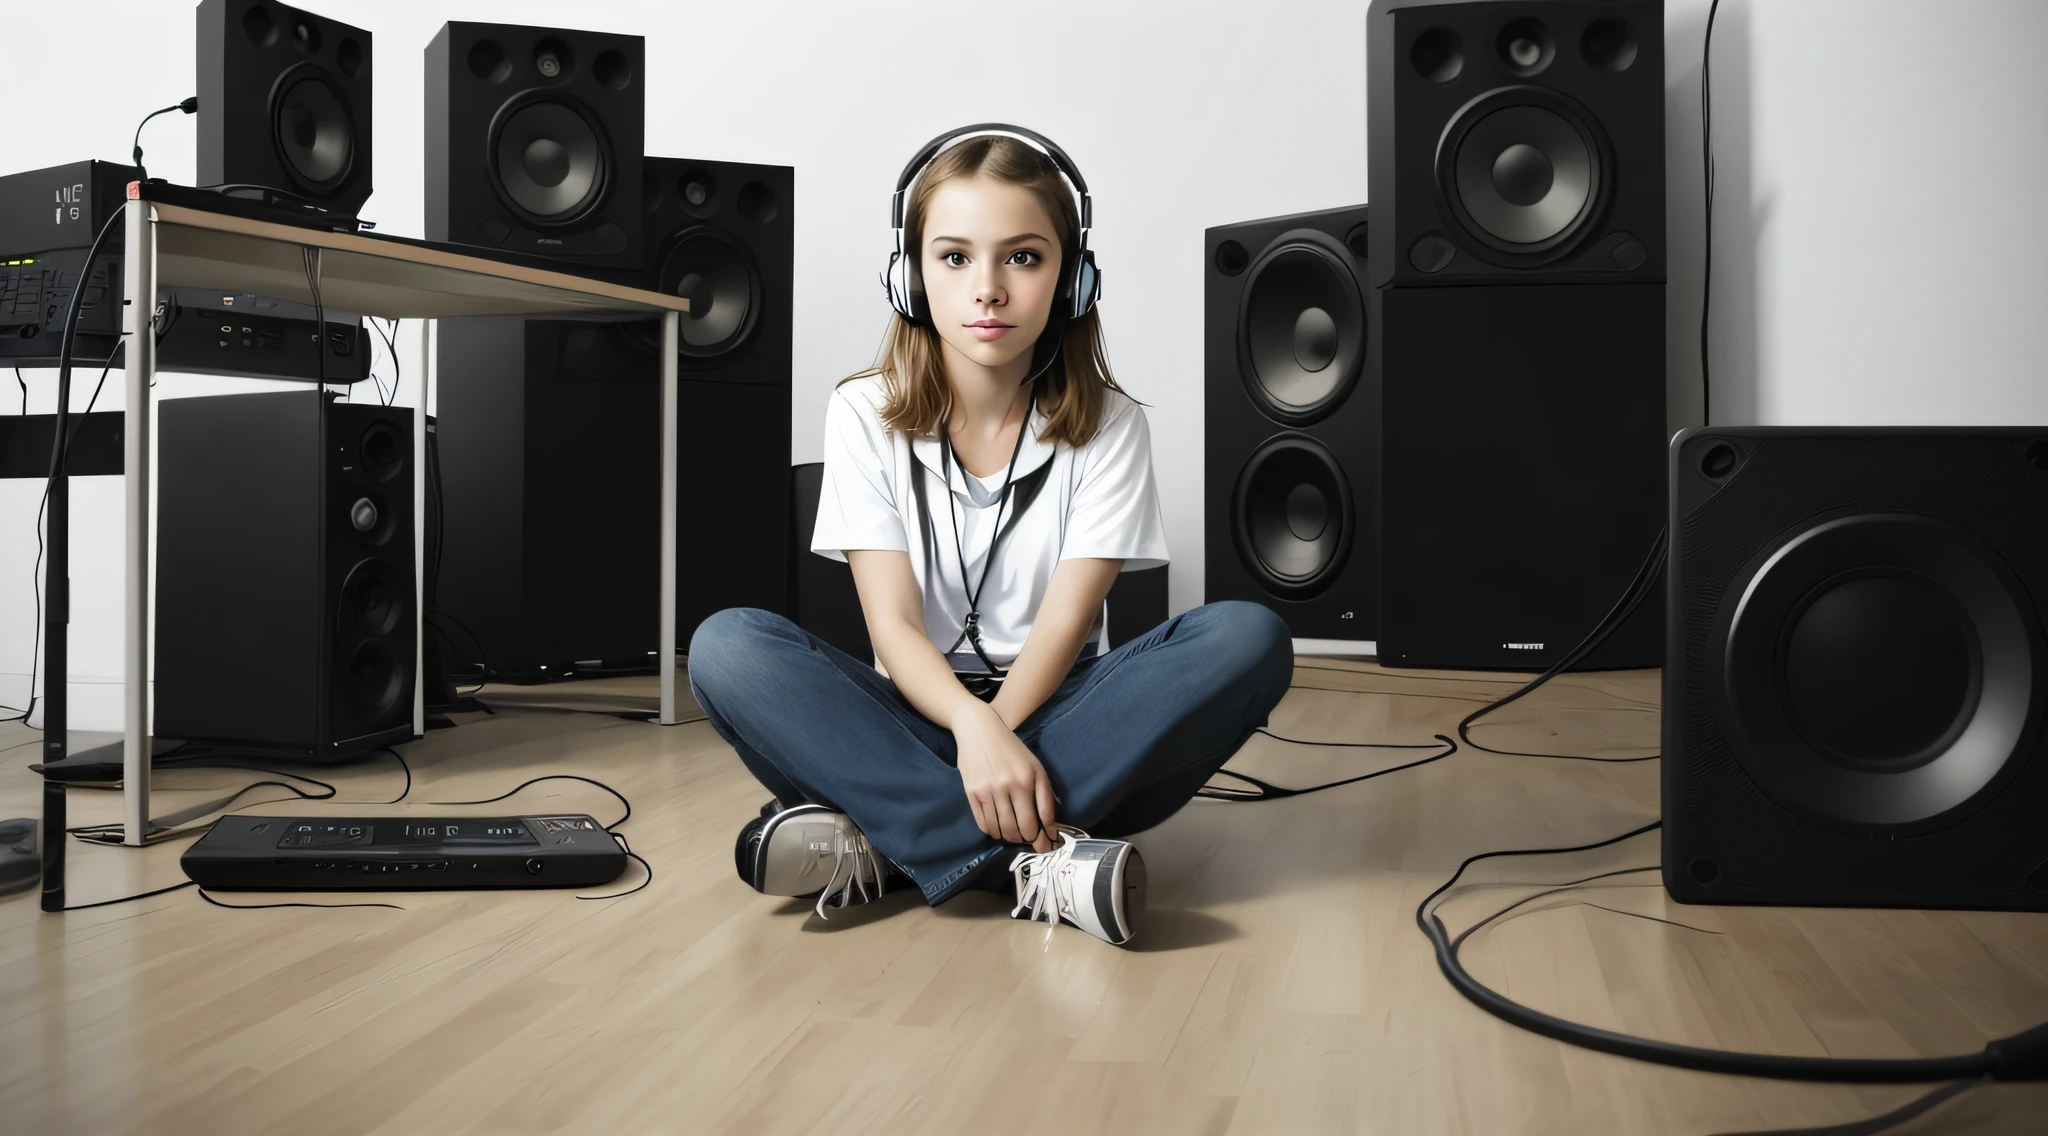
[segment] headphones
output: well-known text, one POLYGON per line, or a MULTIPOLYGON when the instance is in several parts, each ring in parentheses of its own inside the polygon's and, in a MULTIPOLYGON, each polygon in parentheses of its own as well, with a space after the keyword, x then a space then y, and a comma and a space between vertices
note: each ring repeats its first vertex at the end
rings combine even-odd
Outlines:
POLYGON ((904 197, 915 179, 946 145, 965 136, 988 133, 1008 133, 1036 143, 1065 175, 1078 195, 1080 228, 1073 246, 1067 250, 1052 311, 1054 321, 1077 318, 1090 311, 1101 296, 1101 277, 1086 239, 1092 222, 1092 202, 1085 181, 1076 166, 1060 147, 1035 131, 1003 123, 984 123, 954 129, 927 142, 903 169, 892 198, 891 215, 895 246, 882 279, 893 309, 913 323, 929 325, 930 313, 920 275, 904 246, 904 197))

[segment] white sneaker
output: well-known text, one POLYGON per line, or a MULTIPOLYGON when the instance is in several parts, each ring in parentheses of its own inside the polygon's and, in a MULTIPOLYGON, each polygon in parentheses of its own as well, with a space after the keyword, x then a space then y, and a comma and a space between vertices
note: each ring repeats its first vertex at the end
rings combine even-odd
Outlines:
POLYGON ((888 872, 887 863, 846 814, 815 804, 803 804, 777 811, 766 809, 743 829, 735 853, 742 878, 762 893, 796 897, 818 892, 816 912, 823 919, 828 901, 838 908, 882 897, 888 872))
POLYGON ((1053 927, 1064 921, 1114 945, 1127 944, 1135 935, 1135 922, 1145 905, 1147 871, 1141 853, 1128 841, 1094 838, 1072 826, 1058 825, 1056 846, 1045 852, 1020 852, 1010 864, 1018 898, 1011 917, 1049 920, 1046 944, 1048 950, 1053 927))

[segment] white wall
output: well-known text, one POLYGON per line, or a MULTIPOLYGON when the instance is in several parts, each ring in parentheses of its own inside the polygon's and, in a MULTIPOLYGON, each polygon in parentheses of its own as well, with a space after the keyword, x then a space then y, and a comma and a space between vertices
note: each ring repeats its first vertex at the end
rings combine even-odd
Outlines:
MULTIPOLYGON (((376 33, 376 193, 364 211, 386 232, 421 232, 421 49, 446 19, 586 26, 648 36, 648 152, 785 163, 798 167, 794 457, 814 461, 829 384, 872 358, 887 315, 874 276, 887 252, 886 196, 909 152, 932 135, 965 121, 1017 121, 1056 137, 1082 167, 1095 194, 1106 331, 1119 380, 1151 409, 1172 554, 1172 607, 1201 601, 1201 229, 1213 224, 1350 204, 1365 197, 1363 2, 1279 0, 1261 4, 1044 1, 997 10, 926 0, 731 3, 325 0, 313 7, 376 33)), ((2048 11, 2038 0, 1726 0, 1715 29, 1714 421, 1725 423, 2048 422, 2043 312, 2048 300, 2048 213, 2036 205, 2048 177, 2048 70, 2036 65, 2048 11)), ((37 93, 0 155, 0 167, 23 170, 93 156, 123 161, 139 114, 192 93, 192 7, 160 0, 106 0, 90 5, 17 5, 8 15, 10 88, 37 93)), ((1701 234, 1699 64, 1706 0, 1672 0, 1667 11, 1671 426, 1698 422, 1701 234)), ((74 481, 73 562, 79 596, 71 644, 76 725, 112 726, 118 675, 119 487, 113 478, 74 481)), ((0 481, 0 702, 21 705, 30 658, 36 482, 0 481)), ((193 119, 172 115, 152 123, 145 139, 152 174, 190 181, 193 119)), ((165 376, 163 398, 250 387, 222 380, 165 376)), ((54 407, 54 375, 31 373, 31 410, 54 407)), ((100 407, 121 405, 114 376, 100 407)), ((10 374, 0 409, 15 409, 10 374)))

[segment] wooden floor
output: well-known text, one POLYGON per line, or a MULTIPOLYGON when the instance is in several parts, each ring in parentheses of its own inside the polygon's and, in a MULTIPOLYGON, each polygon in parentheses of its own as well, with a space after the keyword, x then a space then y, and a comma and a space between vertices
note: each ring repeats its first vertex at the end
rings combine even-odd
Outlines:
MULTIPOLYGON (((674 727, 513 706, 552 696, 611 706, 651 706, 648 679, 484 693, 497 709, 403 748, 416 776, 406 803, 377 811, 580 810, 610 822, 617 804, 592 785, 548 781, 501 805, 452 810, 429 803, 492 796, 540 773, 575 772, 611 782, 633 799, 628 836, 657 872, 645 891, 607 902, 556 892, 380 895, 403 908, 224 910, 192 890, 64 915, 40 915, 33 892, 0 899, 0 1129, 10 1133, 1012 1133, 1710 1133, 1848 1122, 1887 1111, 1928 1091, 1761 1082, 1676 1071, 1576 1049, 1508 1027, 1461 999, 1438 974, 1412 911, 1464 856, 1491 848, 1577 843, 1623 832, 1657 815, 1658 762, 1607 765, 1462 753, 1430 766, 1298 799, 1248 804, 1199 800, 1137 841, 1151 866, 1151 916, 1131 950, 1012 920, 998 896, 976 893, 931 910, 910 890, 821 922, 805 902, 758 896, 733 876, 732 837, 765 796, 704 722, 674 727)), ((2048 916, 1688 907, 1671 903, 1648 871, 1538 902, 1467 944, 1473 974, 1532 1006, 1592 1024, 1701 1045, 1804 1054, 1895 1056, 1965 1052, 2048 1017, 2048 916)), ((1509 688, 1498 675, 1428 676, 1306 657, 1272 728, 1304 738, 1421 744, 1509 688)), ((1659 736, 1655 671, 1569 676, 1475 729, 1488 746, 1626 755, 1654 752, 1659 736)), ((1446 911, 1454 929, 1548 882, 1658 862, 1655 834, 1592 854, 1490 863, 1446 911)), ((2048 1088, 1974 1088, 1895 1130, 1899 1133, 2048 1131, 2048 1088)), ((177 884, 180 843, 137 851, 71 843, 72 904, 177 884)), ((1419 751, 1306 748, 1257 737, 1231 765, 1291 785, 1407 761, 1419 751)), ((33 734, 0 732, 0 817, 36 811, 33 734)), ((236 770, 160 773, 156 812, 228 792, 252 778, 236 770)), ((404 780, 386 756, 341 772, 339 801, 390 801, 404 780)), ((72 824, 119 819, 118 794, 72 790, 72 824)), ((233 894, 227 903, 360 898, 233 894)))

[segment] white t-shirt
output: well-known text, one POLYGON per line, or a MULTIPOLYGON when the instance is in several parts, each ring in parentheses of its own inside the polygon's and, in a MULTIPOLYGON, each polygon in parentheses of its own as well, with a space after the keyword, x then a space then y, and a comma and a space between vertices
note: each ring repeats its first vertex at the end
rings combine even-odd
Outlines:
MULTIPOLYGON (((883 378, 870 375, 837 385, 828 405, 824 431, 824 471, 811 551, 842 561, 850 548, 906 551, 923 598, 926 634, 958 670, 981 672, 985 667, 963 635, 968 606, 959 563, 964 548, 968 586, 979 582, 987 562, 1005 470, 980 479, 967 475, 956 462, 951 472, 953 504, 948 508, 940 442, 886 430, 879 415, 886 398, 883 378)), ((1101 424, 1093 439, 1078 449, 1039 438, 1049 419, 1034 405, 1016 460, 1009 503, 1002 511, 1004 532, 978 606, 982 645, 997 667, 1008 668, 1020 652, 1058 561, 1070 558, 1123 559, 1125 572, 1169 562, 1144 409, 1122 393, 1106 390, 1101 424)), ((1082 655, 1100 651, 1101 616, 1082 655)))

